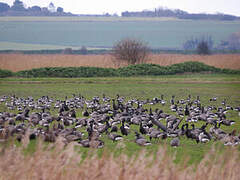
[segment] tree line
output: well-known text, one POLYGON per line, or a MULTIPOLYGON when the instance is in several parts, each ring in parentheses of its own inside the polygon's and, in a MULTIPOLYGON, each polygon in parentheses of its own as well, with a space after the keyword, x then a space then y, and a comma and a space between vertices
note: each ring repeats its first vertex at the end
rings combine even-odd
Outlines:
POLYGON ((23 2, 19 0, 15 0, 12 6, 10 6, 6 3, 0 2, 0 15, 3 16, 73 16, 73 14, 64 12, 64 9, 61 7, 54 7, 56 6, 52 3, 50 3, 48 7, 33 6, 27 8, 25 7, 23 2))
POLYGON ((162 8, 157 8, 154 10, 146 10, 135 12, 130 12, 126 11, 121 13, 122 17, 173 17, 181 19, 203 20, 239 20, 240 18, 240 17, 239 17, 232 15, 224 14, 220 13, 216 14, 209 14, 201 13, 195 14, 189 13, 185 11, 178 9, 170 10, 172 9, 162 8))

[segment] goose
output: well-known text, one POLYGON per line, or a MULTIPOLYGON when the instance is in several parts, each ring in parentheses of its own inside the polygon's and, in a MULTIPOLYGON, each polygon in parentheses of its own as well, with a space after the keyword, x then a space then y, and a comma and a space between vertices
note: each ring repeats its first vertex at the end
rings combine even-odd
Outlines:
POLYGON ((176 148, 177 147, 180 145, 180 141, 178 137, 177 137, 173 139, 172 139, 170 143, 171 146, 176 148))
POLYGON ((106 125, 103 126, 98 128, 97 130, 100 134, 106 132, 107 132, 107 131, 110 126, 108 121, 106 121, 106 125))
POLYGON ((35 140, 36 138, 36 134, 35 133, 31 133, 29 136, 29 140, 35 140))
POLYGON ((81 146, 89 148, 90 147, 90 143, 89 139, 84 139, 86 140, 82 140, 78 142, 81 146))
POLYGON ((212 101, 217 101, 217 97, 213 97, 209 99, 210 103, 212 101))
POLYGON ((185 107, 184 115, 187 116, 190 114, 187 104, 185 107))
POLYGON ((139 125, 141 121, 141 117, 139 116, 133 116, 130 121, 132 124, 139 125))
POLYGON ((163 104, 163 107, 166 103, 166 102, 163 97, 165 96, 161 95, 161 100, 160 101, 162 106, 163 104))
POLYGON ((108 138, 112 140, 114 142, 120 140, 121 140, 124 138, 120 135, 116 134, 107 132, 108 136, 108 138))
POLYGON ((159 131, 159 130, 152 128, 151 129, 150 127, 149 132, 147 135, 149 136, 150 141, 151 141, 153 137, 156 141, 156 139, 161 137, 164 138, 166 137, 166 133, 162 132, 159 131))
POLYGON ((205 143, 210 141, 210 139, 208 135, 203 132, 201 132, 198 137, 200 142, 205 143))
POLYGON ((186 133, 185 133, 187 137, 188 138, 195 139, 198 144, 199 142, 198 134, 199 135, 198 133, 200 132, 195 131, 194 133, 195 128, 193 124, 192 127, 192 129, 188 129, 188 126, 190 125, 186 124, 186 133))
POLYGON ((222 100, 222 103, 221 103, 224 107, 226 104, 226 99, 222 100))
POLYGON ((115 99, 112 99, 112 102, 113 110, 117 111, 119 108, 119 106, 117 104, 116 106, 115 99))
POLYGON ((111 132, 117 132, 118 131, 118 127, 116 126, 112 126, 110 133, 111 132))
POLYGON ((122 124, 120 128, 122 135, 123 135, 127 136, 128 134, 128 132, 125 126, 124 127, 125 119, 124 121, 123 119, 122 124))
POLYGON ((88 108, 86 108, 86 110, 81 114, 85 117, 88 117, 89 115, 88 108))
POLYGON ((142 121, 140 124, 139 130, 141 134, 147 134, 147 131, 144 127, 143 129, 142 121))
POLYGON ((138 132, 135 132, 136 138, 135 142, 139 145, 142 146, 148 146, 152 144, 143 137, 141 136, 140 135, 138 132))
POLYGON ((225 137, 227 134, 226 132, 221 129, 220 130, 221 123, 219 123, 219 127, 217 127, 217 123, 213 126, 215 127, 211 127, 209 131, 211 135, 212 134, 213 134, 218 138, 216 139, 221 139, 225 137))
POLYGON ((235 121, 231 120, 223 119, 224 120, 220 120, 220 123, 227 126, 231 126, 231 125, 235 124, 235 121))
POLYGON ((176 131, 174 132, 178 134, 178 136, 182 136, 185 135, 186 131, 184 128, 185 128, 186 124, 183 124, 181 127, 181 129, 174 130, 176 131))

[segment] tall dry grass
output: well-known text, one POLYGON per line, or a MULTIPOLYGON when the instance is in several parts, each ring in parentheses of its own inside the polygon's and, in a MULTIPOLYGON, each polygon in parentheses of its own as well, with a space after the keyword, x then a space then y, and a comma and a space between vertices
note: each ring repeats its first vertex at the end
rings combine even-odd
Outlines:
POLYGON ((63 144, 59 141, 56 142, 54 150, 46 150, 41 142, 38 143, 36 152, 31 155, 24 156, 22 152, 22 148, 17 148, 13 146, 10 146, 1 150, 0 159, 0 179, 4 179, 13 180, 17 179, 21 180, 36 179, 49 179, 53 180, 70 179, 72 180, 77 179, 117 179, 121 180, 138 179, 149 179, 190 180, 231 180, 238 180, 240 167, 239 156, 239 151, 234 148, 230 148, 224 151, 221 155, 216 153, 215 149, 212 149, 200 163, 199 165, 189 167, 186 163, 178 165, 174 164, 165 147, 160 147, 160 148, 155 159, 151 156, 145 156, 144 150, 137 159, 131 158, 121 154, 120 157, 115 158, 106 151, 101 158, 94 156, 86 158, 82 163, 81 160, 81 155, 74 148, 74 144, 69 144, 67 147, 63 148, 63 144))
MULTIPOLYGON (((75 67, 82 66, 105 67, 112 67, 117 68, 118 64, 114 63, 112 56, 107 54, 105 55, 34 55, 12 54, 0 54, 0 69, 7 69, 15 72, 17 71, 43 67, 75 67)), ((240 54, 222 54, 205 56, 195 55, 166 54, 159 54, 157 55, 150 55, 146 63, 152 63, 162 65, 164 66, 187 61, 197 61, 202 62, 206 64, 221 68, 240 69, 240 54)), ((120 66, 127 65, 125 64, 120 64, 120 66)))

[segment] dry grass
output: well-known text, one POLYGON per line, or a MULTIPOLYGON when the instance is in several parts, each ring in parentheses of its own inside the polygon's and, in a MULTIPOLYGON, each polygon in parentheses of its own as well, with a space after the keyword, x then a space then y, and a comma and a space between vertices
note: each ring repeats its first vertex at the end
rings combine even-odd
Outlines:
POLYGON ((57 180, 66 179, 89 179, 117 179, 121 180, 128 179, 166 179, 173 180, 182 179, 186 180, 190 179, 203 180, 229 180, 227 179, 235 180, 239 179, 240 162, 239 161, 239 151, 235 148, 227 148, 221 155, 213 149, 201 162, 196 168, 185 164, 177 165, 173 163, 172 159, 166 151, 166 148, 162 147, 159 150, 155 159, 151 156, 146 157, 143 151, 136 160, 123 155, 119 157, 115 158, 110 154, 105 151, 100 159, 96 156, 87 158, 81 163, 81 156, 74 148, 74 144, 70 144, 64 149, 61 141, 57 141, 54 150, 44 150, 42 143, 39 141, 36 152, 31 155, 24 156, 22 152, 22 148, 17 148, 13 146, 5 148, 1 148, 0 162, 0 179, 7 179, 9 180, 22 179, 26 180, 31 179, 59 179, 57 180))
POLYGON ((188 55, 170 54, 163 54, 159 55, 153 55, 151 56, 151 60, 147 62, 150 63, 159 64, 163 66, 179 63, 181 63, 187 61, 195 61, 202 62, 208 65, 214 66, 220 68, 239 69, 240 69, 240 54, 221 54, 204 56, 198 55, 188 55))
MULTIPOLYGON (((34 55, 12 54, 0 54, 0 69, 6 69, 11 70, 15 72, 17 71, 30 69, 34 68, 45 67, 71 67, 83 66, 106 67, 115 67, 119 66, 114 63, 111 55, 34 55)), ((203 56, 197 55, 191 55, 169 54, 160 54, 158 55, 151 55, 147 61, 149 63, 159 64, 164 66, 187 61, 198 61, 203 63, 221 68, 240 69, 240 54, 232 54, 203 56)), ((124 63, 120 66, 125 65, 124 63)))

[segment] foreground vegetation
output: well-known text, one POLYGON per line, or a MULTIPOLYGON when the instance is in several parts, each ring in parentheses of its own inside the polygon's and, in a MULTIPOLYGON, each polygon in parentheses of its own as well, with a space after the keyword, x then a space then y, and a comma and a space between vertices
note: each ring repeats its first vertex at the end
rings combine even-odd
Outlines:
MULTIPOLYGON (((224 151, 213 147, 198 165, 194 166, 188 166, 184 163, 180 165, 172 163, 175 157, 169 155, 165 146, 162 147, 157 151, 156 156, 150 155, 143 151, 135 158, 128 157, 125 155, 113 156, 108 150, 104 150, 101 156, 98 156, 95 150, 90 151, 89 154, 93 154, 83 161, 81 157, 81 152, 75 149, 73 144, 66 147, 59 141, 56 143, 46 148, 40 141, 36 145, 36 151, 30 155, 25 155, 21 152, 27 148, 27 142, 22 148, 16 148, 13 146, 9 146, 6 148, 1 148, 0 161, 0 178, 5 179, 87 179, 157 179, 169 179, 190 180, 194 179, 201 180, 211 180, 216 179, 223 180, 228 179, 235 180, 239 179, 239 151, 234 148, 228 148, 224 151)), ((117 148, 121 147, 119 144, 117 148)))

